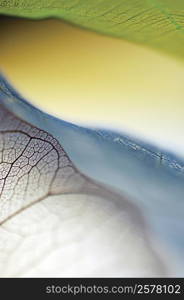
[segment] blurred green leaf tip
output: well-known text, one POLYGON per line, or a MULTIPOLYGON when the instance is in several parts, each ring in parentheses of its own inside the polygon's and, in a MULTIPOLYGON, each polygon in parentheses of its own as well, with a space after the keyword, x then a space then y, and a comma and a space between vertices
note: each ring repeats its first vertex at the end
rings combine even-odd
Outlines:
POLYGON ((0 14, 35 19, 39 19, 51 17, 56 17, 77 25, 100 33, 109 35, 155 48, 184 59, 184 0, 66 0, 6 0, 0 0, 0 14))

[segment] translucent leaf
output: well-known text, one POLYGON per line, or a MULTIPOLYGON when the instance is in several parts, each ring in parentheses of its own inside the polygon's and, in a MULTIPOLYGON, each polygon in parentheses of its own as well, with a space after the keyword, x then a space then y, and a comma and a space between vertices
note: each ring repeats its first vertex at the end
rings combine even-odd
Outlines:
POLYGON ((183 57, 184 49, 183 37, 184 31, 183 23, 184 17, 184 4, 183 0, 133 0, 129 1, 121 0, 68 0, 44 0, 40 1, 30 0, 10 0, 8 1, 0 0, 0 13, 22 17, 33 18, 37 19, 49 17, 58 17, 91 30, 121 38, 131 41, 143 44, 183 57))
POLYGON ((174 276, 183 274, 183 191, 183 162, 171 154, 163 152, 157 148, 127 136, 99 129, 89 129, 77 126, 55 118, 34 107, 26 101, 9 85, 1 75, 0 82, 0 202, 0 276, 161 276, 165 275, 174 276))

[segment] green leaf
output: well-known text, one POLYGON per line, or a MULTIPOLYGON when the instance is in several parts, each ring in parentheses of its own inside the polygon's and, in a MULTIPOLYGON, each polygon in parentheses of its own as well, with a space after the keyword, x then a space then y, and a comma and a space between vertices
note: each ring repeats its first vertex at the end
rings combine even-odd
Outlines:
POLYGON ((184 0, 133 0, 129 1, 121 0, 62 0, 0 0, 0 13, 10 15, 37 19, 49 17, 58 17, 88 29, 120 38, 139 43, 168 52, 169 54, 173 54, 183 58, 184 56, 184 0))

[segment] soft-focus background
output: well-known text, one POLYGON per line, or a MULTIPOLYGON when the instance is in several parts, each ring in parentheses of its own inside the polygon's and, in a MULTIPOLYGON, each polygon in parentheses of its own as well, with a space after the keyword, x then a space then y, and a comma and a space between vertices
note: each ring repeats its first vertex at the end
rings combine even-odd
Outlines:
POLYGON ((0 68, 22 94, 39 107, 66 120, 79 124, 103 126, 135 134, 143 137, 155 143, 160 144, 177 152, 183 153, 184 147, 183 131, 184 127, 184 63, 174 58, 147 48, 121 40, 101 35, 75 27, 58 20, 33 21, 13 18, 0 17, 0 68))

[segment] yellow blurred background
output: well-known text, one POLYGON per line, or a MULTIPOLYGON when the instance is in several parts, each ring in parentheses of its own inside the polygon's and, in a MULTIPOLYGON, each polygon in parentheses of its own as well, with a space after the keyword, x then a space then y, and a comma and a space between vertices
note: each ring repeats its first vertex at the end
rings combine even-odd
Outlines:
POLYGON ((184 63, 173 58, 142 46, 81 29, 57 20, 33 21, 29 20, 1 17, 0 22, 0 68, 20 92, 33 103, 50 113, 56 115, 65 120, 79 124, 104 126, 110 128, 115 128, 122 131, 128 131, 147 138, 157 144, 162 144, 169 148, 183 152, 184 148, 183 134, 184 126, 184 63))

